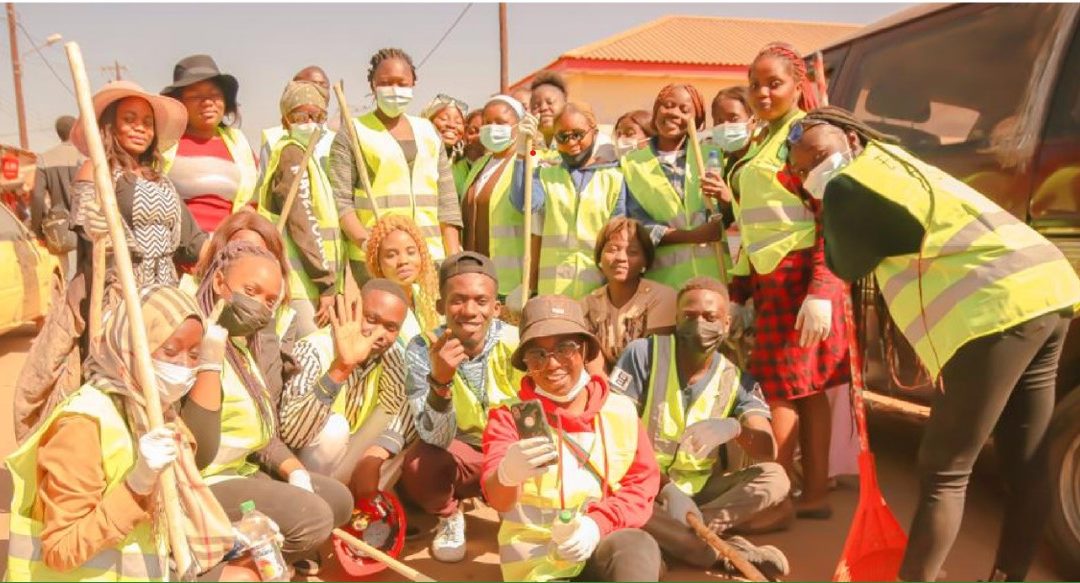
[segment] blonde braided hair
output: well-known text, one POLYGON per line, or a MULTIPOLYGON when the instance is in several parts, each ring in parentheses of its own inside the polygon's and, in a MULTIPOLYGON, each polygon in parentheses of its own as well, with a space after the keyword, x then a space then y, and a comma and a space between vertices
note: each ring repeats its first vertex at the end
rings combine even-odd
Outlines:
POLYGON ((371 231, 366 245, 367 269, 370 275, 375 278, 385 278, 379 259, 383 242, 393 231, 403 231, 415 242, 419 251, 421 264, 417 280, 419 292, 414 299, 415 310, 425 332, 433 330, 438 326, 439 318, 436 305, 439 296, 438 280, 434 262, 426 243, 417 226, 409 217, 401 215, 386 215, 379 220, 371 231))

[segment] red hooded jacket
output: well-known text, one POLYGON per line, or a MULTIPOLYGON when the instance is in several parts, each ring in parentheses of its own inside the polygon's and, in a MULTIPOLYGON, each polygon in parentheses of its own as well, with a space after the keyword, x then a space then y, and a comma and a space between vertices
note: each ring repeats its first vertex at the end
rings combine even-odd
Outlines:
MULTIPOLYGON (((587 506, 585 514, 595 521, 602 536, 623 528, 641 528, 652 515, 654 499, 660 486, 660 472, 647 434, 639 420, 637 450, 631 466, 620 481, 620 487, 615 493, 587 506)), ((559 404, 537 394, 532 379, 524 378, 518 397, 522 400, 539 399, 546 414, 548 423, 554 428, 560 428, 567 433, 593 433, 593 420, 604 404, 609 394, 608 382, 598 376, 593 376, 586 388, 588 399, 584 413, 571 414, 561 410, 559 404)), ((510 445, 520 440, 514 420, 507 406, 490 409, 487 425, 483 435, 483 457, 481 485, 486 484, 495 472, 510 445)))

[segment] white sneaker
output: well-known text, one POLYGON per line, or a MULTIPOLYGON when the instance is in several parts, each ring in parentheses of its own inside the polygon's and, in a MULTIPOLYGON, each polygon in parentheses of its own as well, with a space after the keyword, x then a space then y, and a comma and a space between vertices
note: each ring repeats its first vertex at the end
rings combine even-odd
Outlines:
POLYGON ((465 525, 463 513, 460 509, 448 518, 440 518, 431 547, 432 556, 440 562, 449 563, 459 562, 464 559, 466 552, 465 525))

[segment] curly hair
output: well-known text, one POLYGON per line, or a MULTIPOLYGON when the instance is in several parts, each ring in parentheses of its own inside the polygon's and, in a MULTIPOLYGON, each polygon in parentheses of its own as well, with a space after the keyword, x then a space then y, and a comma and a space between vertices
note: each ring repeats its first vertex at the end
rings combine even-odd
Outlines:
MULTIPOLYGON (((234 241, 225 245, 215 256, 200 285, 196 294, 196 300, 204 316, 210 316, 216 303, 212 282, 216 273, 221 272, 224 277, 240 259, 251 257, 262 258, 277 262, 279 260, 269 250, 247 241, 234 241)), ((245 388, 259 410, 264 430, 272 434, 276 417, 264 388, 264 384, 249 368, 245 357, 233 342, 226 342, 226 360, 236 375, 240 377, 245 388)), ((247 338, 247 343, 255 360, 259 360, 260 343, 255 340, 261 331, 257 331, 247 338)), ((283 274, 283 290, 287 290, 283 274)))
MULTIPOLYGON (((226 247, 238 232, 246 230, 254 232, 260 236, 266 247, 280 265, 283 277, 287 278, 290 268, 285 256, 283 240, 273 224, 266 218, 248 209, 244 209, 239 212, 230 215, 218 226, 209 242, 206 252, 202 255, 195 268, 194 275, 200 281, 204 280, 213 262, 221 250, 226 247)), ((289 286, 285 286, 284 302, 289 300, 289 286)))
POLYGON ((688 280, 677 293, 677 301, 681 300, 684 295, 692 291, 704 290, 716 293, 720 295, 726 300, 730 301, 729 292, 726 286, 714 278, 706 276, 697 276, 688 280))
POLYGON ((127 98, 115 100, 104 109, 98 120, 106 157, 111 173, 118 171, 132 173, 141 167, 146 169, 145 179, 156 182, 164 175, 164 158, 158 150, 158 137, 156 131, 153 139, 145 151, 137 157, 130 154, 121 146, 116 131, 117 121, 116 117, 119 104, 126 99, 143 99, 138 97, 127 98))
POLYGON ((365 249, 367 260, 367 269, 372 278, 385 278, 379 259, 383 242, 393 231, 403 231, 416 243, 420 256, 420 270, 418 277, 419 292, 414 299, 417 315, 425 332, 433 330, 438 326, 439 318, 436 305, 439 295, 438 279, 434 263, 426 242, 415 223, 409 217, 400 215, 386 215, 379 220, 371 231, 365 249))
POLYGON ((381 49, 374 54, 370 60, 367 78, 369 85, 373 84, 376 71, 379 65, 387 60, 396 58, 403 60, 409 67, 415 84, 418 80, 416 73, 416 69, 411 58, 406 52, 399 48, 393 47, 381 49))
POLYGON ((540 87, 546 85, 552 86, 562 93, 564 97, 568 96, 566 81, 558 72, 547 70, 542 70, 536 74, 529 87, 529 91, 534 91, 540 87))

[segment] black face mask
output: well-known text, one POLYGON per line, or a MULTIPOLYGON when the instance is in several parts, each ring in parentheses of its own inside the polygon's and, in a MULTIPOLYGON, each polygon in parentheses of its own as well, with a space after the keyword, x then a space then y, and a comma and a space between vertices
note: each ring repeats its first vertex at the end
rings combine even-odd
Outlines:
POLYGON ((719 348, 726 336, 727 330, 725 325, 721 322, 711 322, 698 319, 688 319, 679 324, 676 328, 676 336, 678 340, 689 344, 694 350, 703 353, 713 352, 719 348))
POLYGON ((226 303, 218 319, 218 324, 227 330, 232 337, 246 337, 266 327, 273 317, 272 311, 264 304, 240 292, 233 291, 231 298, 226 303))
POLYGON ((577 155, 571 155, 561 152, 560 155, 564 163, 570 168, 580 168, 591 158, 595 147, 595 142, 577 155))

